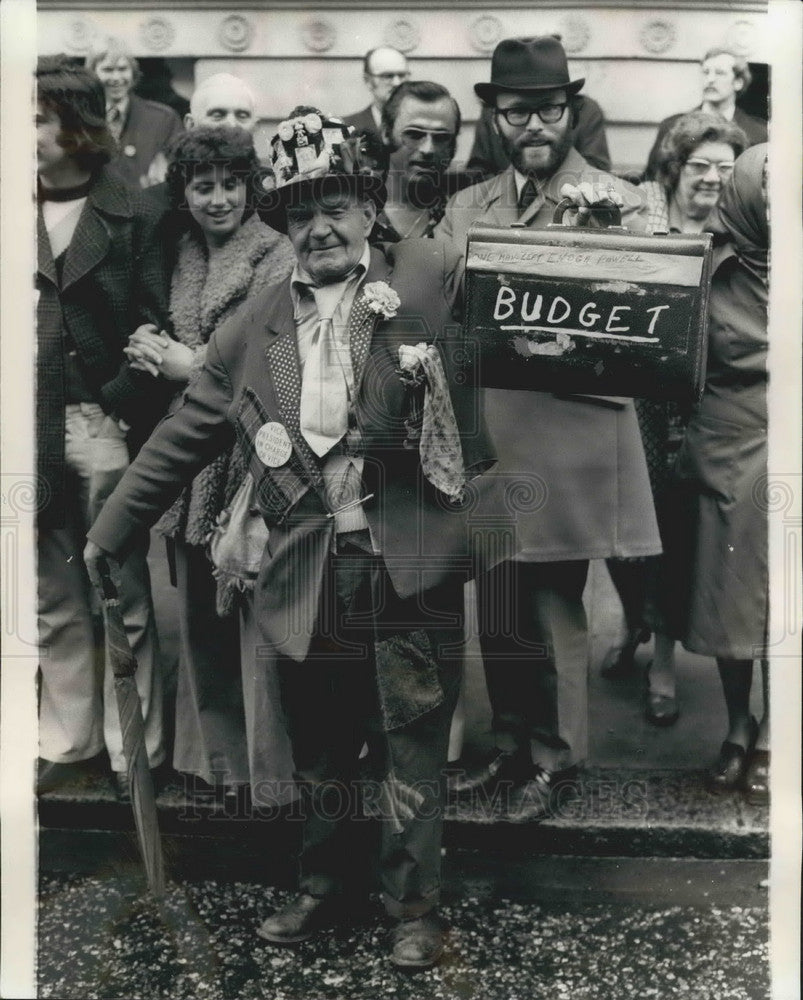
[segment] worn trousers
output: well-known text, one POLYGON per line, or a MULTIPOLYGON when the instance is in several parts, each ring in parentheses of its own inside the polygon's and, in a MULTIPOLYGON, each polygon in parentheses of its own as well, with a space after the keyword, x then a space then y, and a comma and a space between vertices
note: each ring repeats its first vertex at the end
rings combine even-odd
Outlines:
MULTIPOLYGON (((39 756, 53 762, 72 763, 92 758, 106 746, 114 771, 126 771, 112 669, 95 629, 101 605, 91 588, 83 560, 87 530, 129 464, 124 431, 94 403, 69 404, 66 414, 67 511, 64 527, 39 529, 37 536, 40 663, 39 756)), ((137 661, 136 682, 143 709, 146 748, 151 766, 157 766, 164 758, 162 723, 162 689, 158 658, 158 646, 147 562, 147 534, 142 538, 120 568, 119 598, 127 635, 137 661)))
POLYGON ((324 598, 329 608, 320 615, 327 627, 318 629, 304 663, 279 659, 281 691, 291 739, 304 824, 300 862, 300 888, 316 897, 362 888, 367 862, 363 852, 356 849, 355 824, 380 821, 379 874, 386 911, 395 918, 415 918, 433 909, 439 901, 445 768, 451 718, 457 698, 462 658, 462 583, 427 591, 422 600, 397 598, 380 558, 346 547, 330 560, 324 598), (404 687, 414 703, 420 694, 411 678, 425 673, 443 694, 438 704, 401 725, 389 727, 387 684, 377 677, 377 670, 396 672, 401 706, 404 687), (378 642, 394 646, 395 638, 413 636, 418 649, 432 650, 408 663, 401 639, 398 657, 377 654, 378 642), (360 769, 358 760, 364 742, 370 750, 360 769))
POLYGON ((497 748, 509 752, 529 748, 533 762, 554 771, 581 763, 588 754, 588 631, 582 597, 588 570, 587 560, 540 563, 507 560, 477 579, 479 633, 497 748))

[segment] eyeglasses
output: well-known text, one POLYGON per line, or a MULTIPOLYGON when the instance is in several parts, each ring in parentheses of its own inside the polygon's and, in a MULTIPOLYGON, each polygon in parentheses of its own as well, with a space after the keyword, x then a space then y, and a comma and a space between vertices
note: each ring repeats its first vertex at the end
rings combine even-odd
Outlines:
POLYGON ((368 73, 368 75, 375 79, 385 82, 391 82, 395 80, 405 81, 410 77, 410 71, 405 71, 402 72, 368 73))
POLYGON ((732 174, 735 165, 733 161, 722 161, 717 163, 701 158, 696 158, 692 157, 685 161, 685 165, 692 174, 700 177, 705 176, 713 166, 721 178, 727 178, 732 174))
POLYGON ((454 141, 454 133, 447 130, 434 130, 410 126, 401 131, 401 138, 404 145, 410 148, 416 147, 425 140, 428 135, 431 138, 433 147, 446 148, 454 141))
POLYGON ((519 127, 527 126, 535 114, 543 124, 554 124, 561 120, 568 105, 566 102, 556 104, 545 104, 536 108, 514 107, 505 109, 495 108, 496 114, 501 115, 510 126, 519 127))

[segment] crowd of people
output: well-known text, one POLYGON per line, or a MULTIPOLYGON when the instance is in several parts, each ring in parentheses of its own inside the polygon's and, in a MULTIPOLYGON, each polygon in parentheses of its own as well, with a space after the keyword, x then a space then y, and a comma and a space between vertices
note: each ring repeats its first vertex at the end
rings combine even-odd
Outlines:
POLYGON ((588 754, 588 630, 582 596, 591 559, 605 559, 622 601, 628 636, 602 667, 607 677, 632 672, 637 644, 655 633, 644 712, 651 723, 666 727, 677 720, 674 644, 717 658, 730 728, 706 779, 710 788, 768 796, 769 744, 765 646, 768 608, 767 524, 755 492, 767 461, 767 293, 766 126, 735 105, 750 76, 743 58, 722 48, 704 55, 702 106, 662 122, 641 184, 612 174, 602 109, 572 77, 558 37, 506 38, 493 52, 489 80, 474 85, 483 108, 466 168, 453 169, 462 109, 438 82, 414 79, 404 54, 386 46, 367 53, 362 70, 372 103, 352 116, 304 105, 288 110, 262 163, 254 150, 255 97, 237 76, 217 73, 198 84, 183 123, 172 109, 134 95, 138 64, 118 39, 107 42, 81 66, 63 56, 41 57, 37 69, 37 457, 47 495, 37 525, 41 657, 38 790, 47 792, 85 767, 109 767, 120 800, 130 795, 110 666, 98 628, 94 582, 99 559, 112 556, 142 704, 149 763, 188 775, 194 794, 245 789, 257 805, 280 806, 299 796, 304 818, 298 897, 261 924, 261 938, 285 946, 347 917, 366 864, 349 849, 349 817, 365 814, 381 819, 379 871, 384 904, 394 924, 390 960, 401 968, 429 968, 441 958, 445 929, 437 914, 444 796, 507 785, 534 791, 546 816, 555 793, 573 780, 588 754), (458 376, 468 228, 475 222, 544 228, 567 197, 575 224, 617 218, 633 233, 711 233, 714 241, 707 374, 702 401, 690 414, 656 401, 473 387, 458 376), (460 765, 465 590, 476 586, 479 634, 495 740, 494 753, 469 769, 460 765), (165 541, 174 582, 179 645, 173 726, 168 726, 146 554, 153 525, 165 541), (762 662, 766 710, 759 725, 748 708, 754 659, 762 662), (510 503, 521 487, 533 502, 510 503))

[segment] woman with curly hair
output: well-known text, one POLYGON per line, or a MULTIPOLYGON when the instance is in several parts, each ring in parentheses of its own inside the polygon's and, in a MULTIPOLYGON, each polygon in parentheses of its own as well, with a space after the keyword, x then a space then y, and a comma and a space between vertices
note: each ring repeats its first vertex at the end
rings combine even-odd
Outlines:
MULTIPOLYGON (((282 727, 272 734, 261 714, 272 710, 255 657, 259 643, 247 620, 241 637, 237 610, 248 616, 248 600, 234 577, 215 577, 206 546, 220 515, 232 501, 247 473, 237 451, 219 457, 202 471, 157 525, 175 549, 180 640, 174 767, 213 786, 237 787, 274 777, 290 779, 289 759, 282 727), (261 725, 254 732, 254 715, 260 715, 261 725)), ((170 298, 173 338, 151 326, 140 327, 130 339, 127 351, 134 365, 176 383, 175 408, 180 405, 185 391, 201 372, 210 335, 259 289, 288 275, 295 259, 289 241, 264 224, 253 210, 259 196, 259 166, 251 136, 240 127, 200 126, 179 137, 172 147, 166 179, 169 202, 174 213, 189 216, 189 226, 179 240, 170 298)))
MULTIPOLYGON (((644 181, 639 189, 645 194, 649 210, 648 225, 652 233, 697 233, 706 231, 724 186, 733 172, 735 160, 747 146, 747 138, 739 126, 702 111, 693 111, 678 118, 662 138, 654 165, 655 180, 644 181)), ((613 677, 632 671, 637 646, 648 638, 652 627, 655 635, 654 657, 648 669, 645 716, 655 726, 672 726, 679 716, 675 682, 674 641, 667 634, 661 611, 663 585, 656 560, 634 562, 610 559, 606 564, 624 607, 627 635, 623 647, 610 652, 602 671, 604 676, 613 677), (645 599, 649 602, 646 615, 650 624, 645 623, 645 599)), ((637 399, 636 404, 660 526, 660 511, 670 472, 669 458, 671 425, 683 422, 666 404, 637 399)))

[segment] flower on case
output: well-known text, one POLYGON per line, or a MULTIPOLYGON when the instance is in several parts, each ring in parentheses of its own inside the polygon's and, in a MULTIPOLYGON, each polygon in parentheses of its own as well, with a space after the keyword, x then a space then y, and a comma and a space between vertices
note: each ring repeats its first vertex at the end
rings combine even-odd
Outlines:
POLYGON ((319 132, 322 127, 322 123, 321 118, 316 114, 312 113, 305 116, 302 120, 307 131, 312 134, 319 132))
POLYGON ((364 291, 367 304, 371 310, 387 319, 393 318, 397 313, 401 303, 398 294, 385 281, 378 281, 364 285, 364 291))
POLYGON ((278 135, 283 142, 288 142, 293 138, 294 132, 292 123, 286 120, 281 122, 278 127, 278 135))

